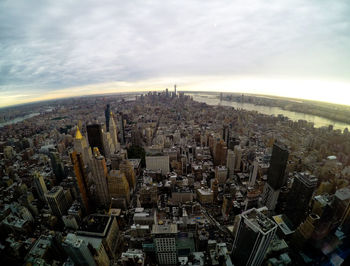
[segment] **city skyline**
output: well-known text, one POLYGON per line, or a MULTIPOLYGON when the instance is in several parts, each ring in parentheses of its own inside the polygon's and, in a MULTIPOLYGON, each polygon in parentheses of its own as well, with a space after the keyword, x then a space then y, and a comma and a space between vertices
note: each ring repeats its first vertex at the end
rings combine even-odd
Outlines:
POLYGON ((109 1, 70 3, 66 1, 51 3, 36 1, 1 1, 0 6, 0 50, 2 57, 0 64, 0 107, 42 100, 83 95, 132 91, 147 91, 167 88, 171 89, 174 83, 178 84, 180 90, 238 92, 307 99, 350 105, 349 97, 345 97, 350 88, 350 33, 350 23, 348 16, 350 5, 347 1, 330 2, 326 1, 274 1, 270 2, 254 1, 247 4, 242 1, 213 3, 198 1, 177 1, 173 3, 154 1, 128 3, 109 1))

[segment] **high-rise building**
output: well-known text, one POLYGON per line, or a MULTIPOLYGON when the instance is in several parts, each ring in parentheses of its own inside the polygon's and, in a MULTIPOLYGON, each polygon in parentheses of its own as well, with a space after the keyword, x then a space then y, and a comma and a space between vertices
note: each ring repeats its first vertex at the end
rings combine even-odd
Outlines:
POLYGON ((124 160, 120 163, 119 167, 121 172, 124 173, 129 184, 129 187, 131 191, 134 191, 136 187, 136 177, 134 169, 134 165, 128 160, 124 160))
POLYGON ((268 170, 268 174, 267 181, 265 185, 263 194, 263 198, 262 202, 264 206, 267 206, 269 210, 274 210, 276 206, 280 191, 282 187, 286 182, 285 171, 287 164, 288 160, 289 152, 286 146, 285 146, 280 143, 275 142, 273 146, 272 155, 270 161, 270 165, 268 170))
POLYGON ((62 244, 63 247, 66 252, 76 265, 93 266, 97 265, 96 264, 92 254, 88 247, 88 243, 82 239, 81 239, 74 234, 70 233, 65 237, 65 238, 62 244))
POLYGON ((92 172, 93 180, 95 187, 96 196, 97 204, 100 206, 106 207, 109 205, 110 199, 107 183, 107 173, 108 175, 107 168, 105 158, 100 154, 99 149, 95 146, 92 162, 92 172))
POLYGON ((82 155, 82 157, 84 165, 90 165, 90 163, 92 156, 92 152, 86 140, 86 139, 81 133, 78 126, 77 127, 76 134, 74 140, 74 150, 82 155))
POLYGON ((115 120, 115 117, 113 113, 111 111, 111 117, 109 121, 109 128, 112 141, 115 148, 115 151, 120 151, 120 143, 118 141, 118 130, 114 118, 115 120))
POLYGON ((313 193, 317 185, 318 179, 314 176, 304 172, 302 173, 295 173, 292 187, 289 193, 288 202, 286 209, 286 213, 287 217, 291 220, 294 226, 298 226, 301 222, 305 220, 306 216, 307 216, 309 203, 311 199, 313 193))
POLYGON ((235 229, 236 233, 235 240, 233 246, 233 263, 236 265, 245 265, 250 266, 261 265, 271 241, 275 235, 277 229, 277 225, 273 221, 263 214, 261 210, 253 208, 253 209, 248 210, 239 215, 235 229))
POLYGON ((214 156, 214 164, 215 166, 220 165, 226 165, 227 148, 226 145, 225 141, 221 139, 220 141, 216 143, 215 151, 214 156))
POLYGON ((87 125, 87 127, 88 141, 92 150, 93 151, 96 146, 102 155, 105 155, 103 140, 102 128, 101 125, 97 124, 93 124, 91 125, 87 125))
POLYGON ((334 207, 335 208, 336 214, 335 214, 339 222, 339 225, 342 231, 347 234, 350 232, 350 189, 347 187, 339 189, 335 192, 334 207))
POLYGON ((48 191, 44 180, 42 175, 36 172, 33 177, 34 185, 34 186, 39 197, 42 201, 44 201, 46 200, 45 195, 48 191))
POLYGON ((228 170, 228 176, 231 177, 233 176, 235 168, 235 155, 233 151, 234 150, 228 149, 227 152, 227 159, 226 166, 228 170))
POLYGON ((154 224, 152 228, 152 233, 154 241, 157 259, 159 265, 177 265, 176 239, 177 233, 178 233, 177 224, 172 224, 162 225, 154 224))
POLYGON ((79 191, 80 193, 81 202, 85 208, 85 209, 88 213, 89 209, 88 190, 86 171, 82 157, 82 154, 78 153, 75 151, 72 152, 70 156, 71 156, 71 160, 73 164, 75 174, 79 191))
POLYGON ((255 184, 255 183, 257 176, 259 165, 257 160, 254 160, 253 164, 251 166, 250 171, 248 184, 253 187, 255 184))
POLYGON ((61 160, 60 156, 58 152, 50 152, 49 155, 49 157, 51 161, 51 165, 55 176, 59 184, 62 180, 65 176, 65 174, 63 164, 61 160))
POLYGON ((110 106, 108 103, 105 110, 106 127, 106 131, 109 132, 110 120, 110 106))
POLYGON ((108 185, 109 193, 111 198, 124 198, 128 204, 130 201, 130 191, 129 184, 126 178, 124 173, 118 170, 111 170, 109 174, 108 181, 108 185))
POLYGON ((69 207, 67 202, 63 188, 64 187, 58 186, 54 186, 49 192, 45 194, 46 198, 52 212, 55 216, 60 217, 66 213, 69 207))
POLYGON ((268 177, 267 181, 270 186, 275 190, 277 190, 281 188, 285 183, 286 182, 285 171, 287 165, 289 154, 287 147, 280 143, 275 142, 273 146, 272 155, 270 161, 270 165, 268 171, 268 177))
POLYGON ((242 149, 240 145, 236 145, 234 148, 235 158, 235 170, 239 171, 241 169, 242 155, 242 149))

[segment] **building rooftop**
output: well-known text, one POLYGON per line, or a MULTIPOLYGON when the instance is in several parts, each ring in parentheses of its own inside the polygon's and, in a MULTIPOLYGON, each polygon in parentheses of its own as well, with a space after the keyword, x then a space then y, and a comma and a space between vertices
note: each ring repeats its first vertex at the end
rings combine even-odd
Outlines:
POLYGON ((77 232, 78 234, 87 235, 91 235, 100 236, 104 237, 106 234, 109 226, 111 222, 111 217, 106 215, 100 215, 95 214, 88 216, 82 223, 78 231, 77 232))
POLYGON ((166 225, 164 224, 162 225, 154 224, 152 228, 152 234, 177 234, 178 231, 177 226, 176 224, 170 224, 166 225))
POLYGON ((276 228, 277 226, 274 222, 262 213, 256 209, 254 208, 242 213, 242 217, 248 221, 255 228, 261 232, 265 234, 276 228))
POLYGON ((338 189, 335 194, 335 196, 339 199, 343 201, 344 200, 349 200, 350 198, 350 189, 346 187, 344 188, 338 189))

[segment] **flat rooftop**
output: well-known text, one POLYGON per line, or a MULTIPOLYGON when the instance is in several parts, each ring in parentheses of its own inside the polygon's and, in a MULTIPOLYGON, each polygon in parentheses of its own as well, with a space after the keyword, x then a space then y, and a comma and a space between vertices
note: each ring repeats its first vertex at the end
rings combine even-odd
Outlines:
POLYGON ((255 228, 264 233, 267 233, 277 227, 277 225, 270 219, 262 213, 254 208, 252 209, 247 211, 242 214, 242 216, 243 218, 248 220, 255 228))
POLYGON ((152 234, 177 234, 178 231, 177 226, 176 224, 161 225, 155 224, 154 224, 152 228, 152 234))
POLYGON ((90 235, 105 236, 106 233, 109 225, 111 221, 111 217, 107 215, 90 215, 83 221, 77 233, 86 235, 86 234, 90 235))

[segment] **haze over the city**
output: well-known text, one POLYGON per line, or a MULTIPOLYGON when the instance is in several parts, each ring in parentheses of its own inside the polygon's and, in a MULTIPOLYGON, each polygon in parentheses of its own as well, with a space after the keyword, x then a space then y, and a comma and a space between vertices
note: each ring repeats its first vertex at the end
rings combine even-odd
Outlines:
POLYGON ((349 91, 350 87, 350 4, 349 0, 329 1, 302 1, 298 0, 278 1, 95 1, 33 1, 5 0, 0 2, 0 107, 40 100, 83 95, 171 88, 175 82, 181 90, 219 91, 264 94, 317 100, 350 105, 349 91))

